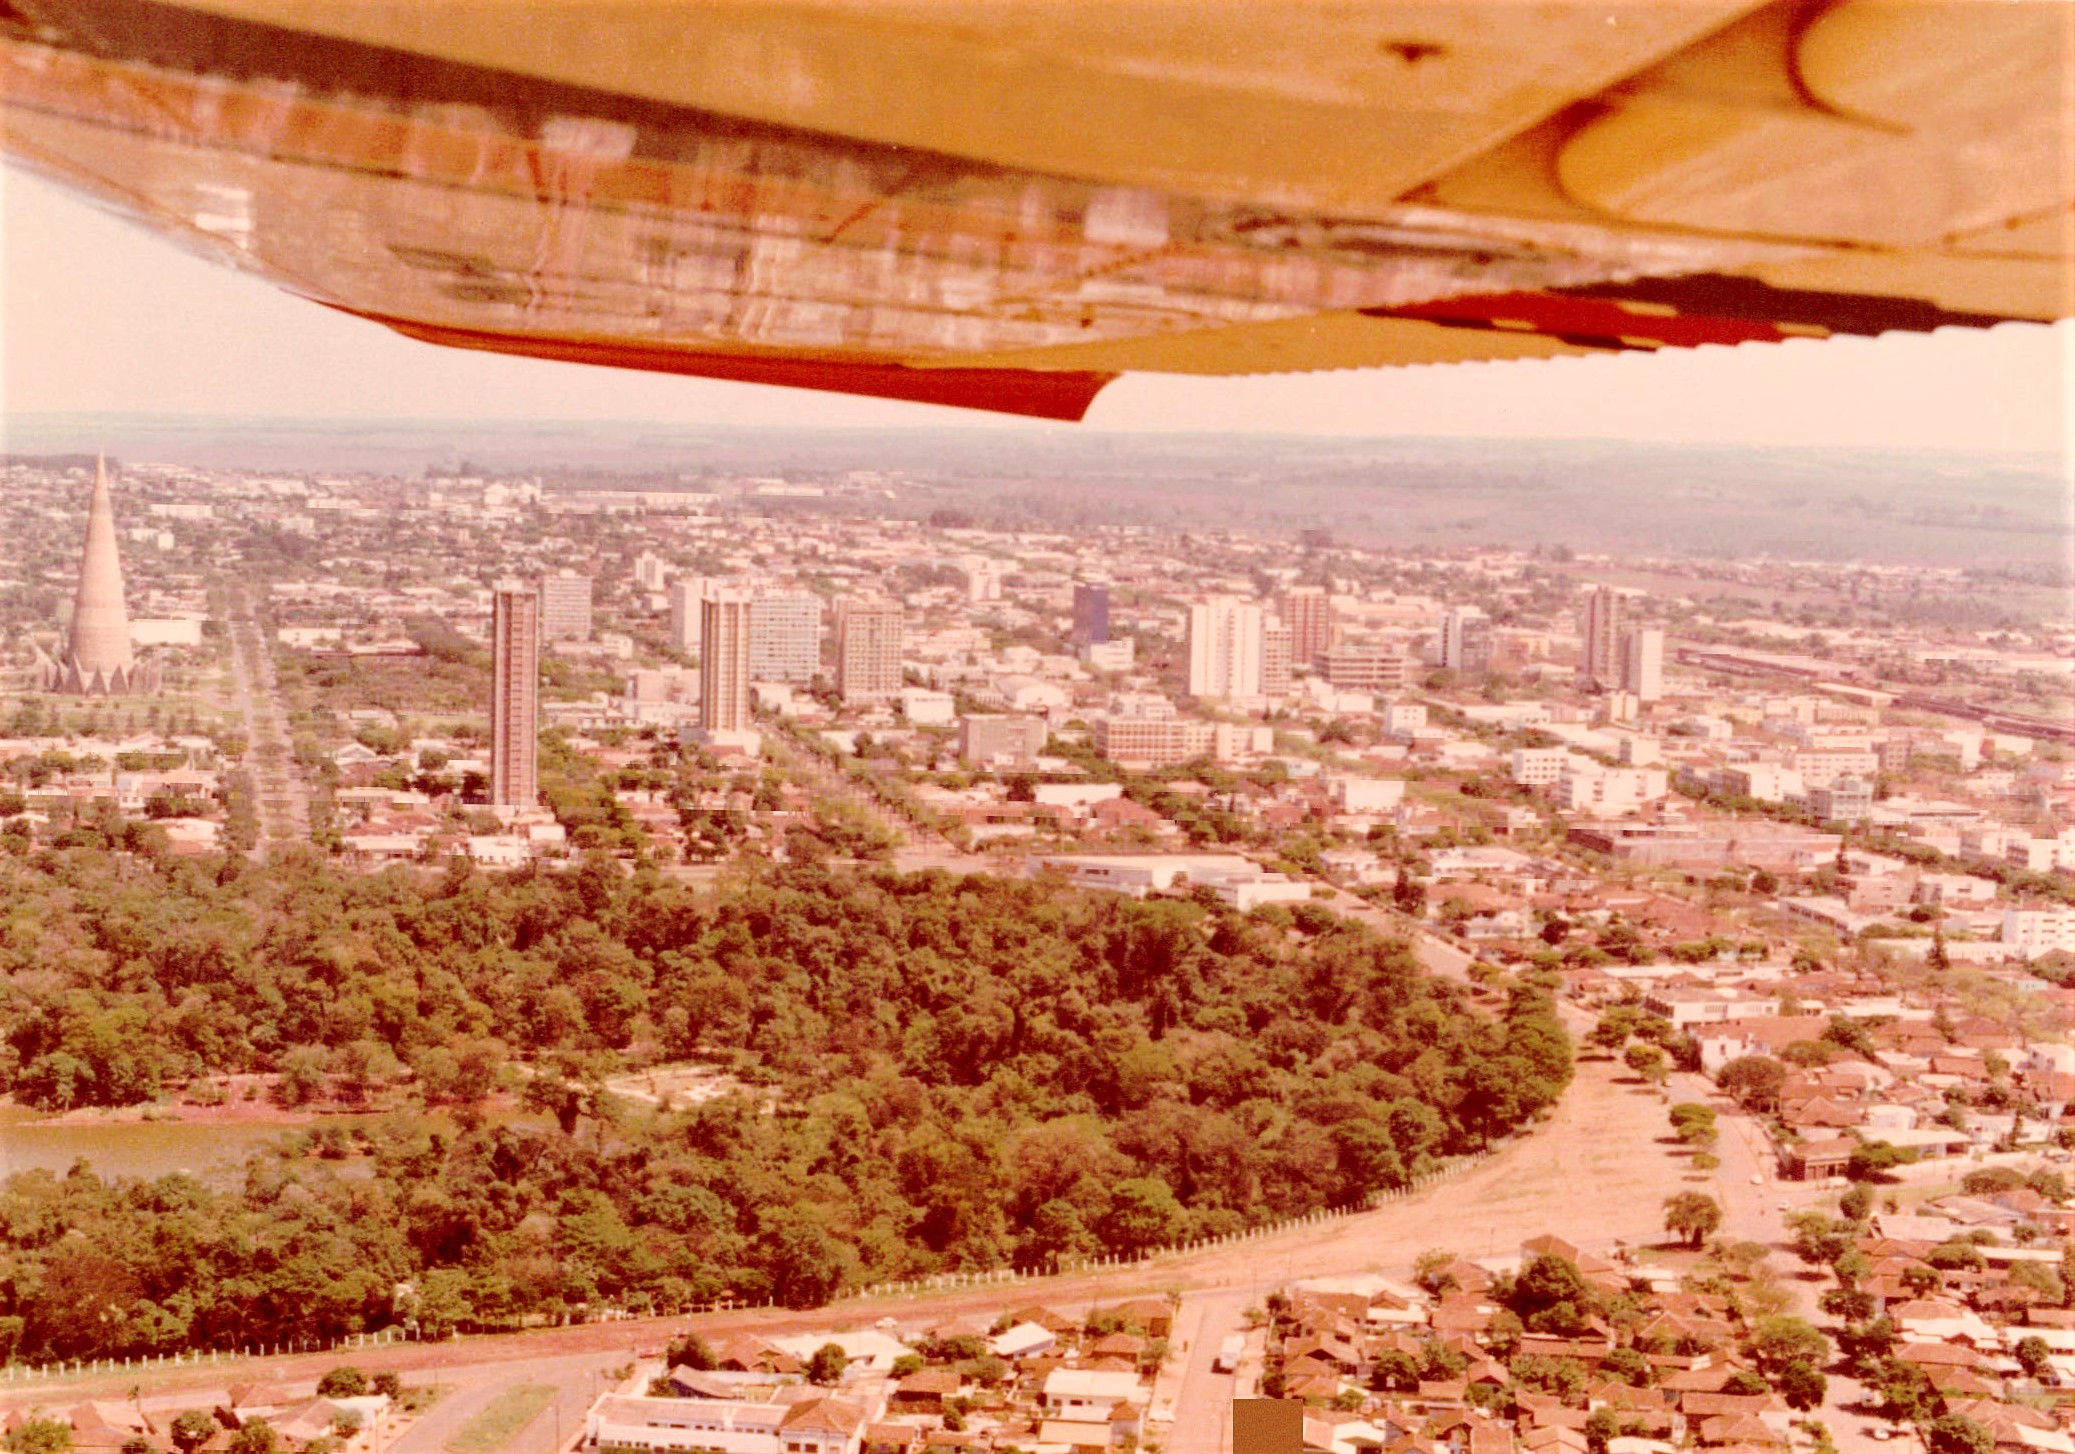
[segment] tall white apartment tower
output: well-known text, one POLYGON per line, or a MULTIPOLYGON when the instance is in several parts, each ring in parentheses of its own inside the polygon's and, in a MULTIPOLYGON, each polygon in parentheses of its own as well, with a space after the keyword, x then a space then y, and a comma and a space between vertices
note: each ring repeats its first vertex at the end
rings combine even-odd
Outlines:
POLYGON ((820 666, 821 599, 810 592, 756 594, 750 605, 749 667, 752 680, 804 684, 812 682, 820 666))
POLYGON ((1260 606, 1228 597, 1217 597, 1190 607, 1188 635, 1189 664, 1188 695, 1201 698, 1259 697, 1262 693, 1263 612, 1260 606))
POLYGON ((898 603, 853 598, 841 602, 836 616, 836 685, 839 696, 846 702, 885 700, 897 695, 902 685, 901 658, 904 612, 898 603))
POLYGON ((751 730, 751 598, 744 592, 716 589, 700 600, 702 646, 699 666, 701 690, 700 727, 708 732, 738 732, 751 730))
POLYGON ((1622 688, 1644 703, 1660 700, 1664 694, 1663 667, 1665 632, 1656 628, 1635 628, 1626 635, 1625 643, 1622 688))
POLYGON ((1294 630, 1290 625, 1277 619, 1264 619, 1261 636, 1261 695, 1272 698, 1286 697, 1291 693, 1293 682, 1294 630))
POLYGON ((586 641, 592 636, 593 584, 592 577, 563 572, 542 577, 539 590, 540 624, 543 638, 549 641, 586 641))
POLYGON ((695 653, 699 648, 702 623, 700 603, 710 586, 709 578, 696 576, 679 576, 668 587, 670 618, 670 643, 678 652, 695 653))

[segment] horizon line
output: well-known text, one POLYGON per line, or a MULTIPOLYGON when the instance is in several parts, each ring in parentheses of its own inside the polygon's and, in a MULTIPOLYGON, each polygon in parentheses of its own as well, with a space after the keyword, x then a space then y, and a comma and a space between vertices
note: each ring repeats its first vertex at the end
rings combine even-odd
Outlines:
POLYGON ((876 424, 787 424, 628 418, 472 418, 447 415, 210 414, 178 411, 124 410, 0 411, 0 452, 53 452, 15 450, 4 436, 14 426, 124 421, 161 426, 256 428, 289 426, 317 430, 382 426, 467 430, 510 429, 526 432, 575 429, 596 432, 661 431, 685 434, 883 435, 986 434, 998 430, 1029 436, 1043 434, 1055 439, 1216 440, 1294 440, 1323 445, 1368 442, 1378 444, 1603 445, 1642 449, 1704 448, 1776 453, 1841 452, 1955 456, 2069 463, 2066 453, 2050 449, 1856 441, 1777 443, 1717 437, 1675 439, 1597 434, 1325 433, 1293 430, 1167 429, 989 419, 876 424))

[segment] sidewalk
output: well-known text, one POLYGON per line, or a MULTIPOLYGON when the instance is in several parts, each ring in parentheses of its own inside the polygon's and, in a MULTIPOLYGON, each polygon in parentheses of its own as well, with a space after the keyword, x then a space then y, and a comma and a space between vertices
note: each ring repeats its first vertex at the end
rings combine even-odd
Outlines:
POLYGON ((1167 1355, 1156 1378, 1147 1414, 1148 1419, 1163 1422, 1171 1422, 1203 1316, 1202 1299, 1184 1296, 1170 1337, 1167 1355))

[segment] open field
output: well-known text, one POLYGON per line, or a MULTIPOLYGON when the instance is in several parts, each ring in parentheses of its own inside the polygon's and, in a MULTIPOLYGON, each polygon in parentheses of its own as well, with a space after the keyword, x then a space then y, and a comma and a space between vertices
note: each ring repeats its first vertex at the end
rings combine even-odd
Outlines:
POLYGON ((1544 1125, 1471 1170, 1422 1194, 1375 1211, 1241 1245, 1162 1261, 1147 1271, 1151 1285, 1192 1287, 1269 1284, 1289 1278, 1372 1270, 1403 1271, 1422 1251, 1439 1246, 1468 1257, 1507 1253, 1531 1236, 1552 1232, 1593 1248, 1654 1241, 1662 1236, 1661 1203, 1682 1187, 1683 1160, 1657 1140, 1668 1132, 1663 1100, 1607 1061, 1581 1062, 1577 1080, 1544 1125))
POLYGON ((747 1088, 735 1078, 708 1065, 689 1063, 670 1063, 607 1078, 603 1085, 615 1095, 652 1104, 665 1103, 679 1109, 747 1088))

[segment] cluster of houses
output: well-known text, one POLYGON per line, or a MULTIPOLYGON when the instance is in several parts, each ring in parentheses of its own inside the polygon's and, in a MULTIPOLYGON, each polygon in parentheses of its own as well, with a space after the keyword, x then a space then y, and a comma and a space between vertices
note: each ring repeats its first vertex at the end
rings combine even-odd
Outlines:
POLYGON ((1075 1320, 1040 1305, 1011 1309, 987 1328, 964 1320, 937 1324, 903 1338, 892 1327, 781 1337, 738 1335, 705 1345, 700 1368, 644 1361, 625 1385, 599 1398, 586 1417, 583 1446, 611 1454, 671 1454, 695 1450, 739 1454, 922 1454, 926 1451, 1020 1449, 1032 1454, 1083 1454, 1135 1448, 1143 1436, 1157 1371, 1172 1327, 1173 1305, 1162 1298, 1119 1303, 1075 1320))
MULTIPOLYGON (((1595 1257, 1557 1237, 1526 1242, 1516 1258, 1453 1262, 1426 1271, 1423 1290, 1375 1277, 1299 1282, 1276 1308, 1267 1331, 1265 1386, 1305 1403, 1305 1454, 1661 1454, 1696 1448, 1714 1454, 1775 1454, 1796 1445, 1796 1420, 1823 1412, 1797 1410, 1761 1375, 1745 1323, 1726 1296, 1690 1290, 1674 1271, 1633 1260, 1595 1257), (1524 1332, 1501 1316, 1492 1283, 1538 1256, 1562 1256, 1593 1291, 1628 1305, 1620 1326, 1595 1314, 1564 1336, 1524 1332)), ((2075 1314, 2041 1292, 2044 1281, 2011 1272, 2021 1258, 2058 1265, 2058 1247, 2028 1253, 2014 1241, 1981 1238, 1982 1257, 1960 1272, 1932 1267, 1933 1248, 1989 1228, 2002 1232, 2067 1214, 2021 1186, 1994 1196, 1954 1198, 1939 1211, 1874 1215, 1857 1244, 1870 1269, 1857 1283, 1895 1330, 1889 1358, 1919 1370, 1946 1410, 1974 1418, 2005 1454, 2075 1454, 2075 1404, 2042 1412, 2041 1387, 2075 1382, 2075 1314), (2050 1351, 2021 1359, 2017 1346, 2030 1337, 2050 1351)))
POLYGON ((1619 1454, 1657 1454, 1691 1444, 1724 1451, 1786 1448, 1792 1413, 1776 1394, 1746 1392, 1751 1365, 1739 1347, 1745 1329, 1724 1296, 1684 1290, 1676 1272, 1622 1255, 1622 1261, 1593 1255, 1558 1237, 1543 1236, 1524 1243, 1517 1256, 1473 1261, 1459 1258, 1424 1271, 1421 1288, 1375 1276, 1298 1282, 1274 1311, 1267 1335, 1265 1387, 1306 1403, 1305 1447, 1314 1454, 1576 1454, 1601 1446, 1619 1454), (1523 1331, 1493 1297, 1494 1279, 1545 1255, 1567 1261, 1594 1295, 1632 1300, 1638 1312, 1621 1329, 1594 1313, 1563 1335, 1523 1331), (1612 1417, 1592 1425, 1601 1409, 1612 1417))
POLYGON ((14 1431, 30 1421, 54 1418, 66 1424, 73 1454, 229 1454, 246 1426, 263 1423, 273 1436, 275 1448, 286 1451, 336 1451, 340 1454, 358 1454, 370 1448, 397 1410, 393 1400, 381 1391, 334 1397, 317 1396, 307 1384, 246 1383, 229 1386, 209 1407, 197 1409, 192 1393, 122 1401, 89 1399, 57 1414, 19 1407, 0 1417, 0 1432, 12 1449, 14 1431))
POLYGON ((40 837, 112 809, 126 819, 149 819, 164 833, 167 845, 173 852, 204 853, 218 847, 225 814, 223 779, 227 767, 213 738, 144 732, 112 738, 42 737, 0 738, 0 783, 21 805, 5 817, 10 826, 40 837))
POLYGON ((1887 1173, 1911 1181, 1951 1179, 1965 1169, 1955 1158, 2057 1138, 2075 1101, 2075 1046, 2056 1038, 2075 1030, 2075 993, 2014 967, 1976 968, 1969 981, 1975 993, 2001 994, 2016 1010, 1993 1018, 1971 1009, 1962 993, 1933 975, 1907 988, 1871 970, 1738 961, 1697 965, 1659 964, 1601 968, 1578 980, 1586 1003, 1628 1003, 1693 1041, 1701 1070, 1715 1076, 1737 1061, 1769 1068, 1769 1075, 1738 1080, 1737 1095, 1768 1120, 1783 1174, 1803 1180, 1843 1175, 1861 1147, 1880 1142, 1902 1154, 1887 1173), (1851 1036, 1838 1035, 1840 1018, 1855 1026, 1851 1036))

